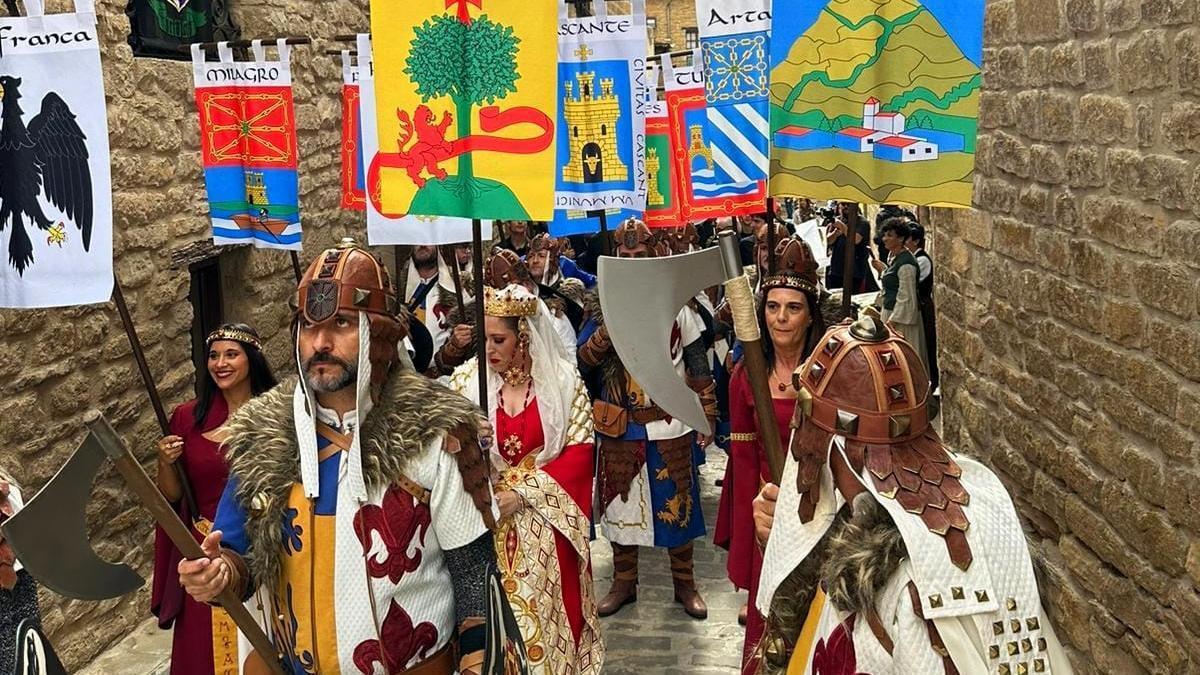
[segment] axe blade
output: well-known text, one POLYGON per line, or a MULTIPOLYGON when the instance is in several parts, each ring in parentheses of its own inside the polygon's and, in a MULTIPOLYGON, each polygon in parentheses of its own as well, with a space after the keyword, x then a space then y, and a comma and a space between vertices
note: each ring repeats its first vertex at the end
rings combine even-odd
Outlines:
POLYGON ((666 412, 704 435, 712 435, 712 430, 698 397, 677 374, 671 354, 670 342, 673 324, 680 310, 703 289, 724 283, 727 279, 720 248, 712 248, 682 255, 648 259, 601 257, 598 265, 600 302, 612 344, 627 370, 655 403, 666 412))
POLYGON ((18 512, 0 527, 18 558, 30 574, 51 590, 67 597, 84 600, 103 600, 121 596, 138 589, 145 581, 131 567, 106 561, 97 556, 91 546, 87 531, 85 510, 91 496, 93 479, 107 456, 104 447, 93 431, 89 433, 70 459, 46 485, 18 512))

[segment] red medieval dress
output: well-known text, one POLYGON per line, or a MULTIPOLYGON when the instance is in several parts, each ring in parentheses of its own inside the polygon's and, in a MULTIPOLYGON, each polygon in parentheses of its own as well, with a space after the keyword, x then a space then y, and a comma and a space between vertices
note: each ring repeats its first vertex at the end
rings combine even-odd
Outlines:
MULTIPOLYGON (((177 567, 181 555, 161 528, 156 527, 154 576, 152 591, 151 609, 162 629, 174 628, 170 675, 205 675, 237 673, 237 636, 231 624, 214 636, 213 625, 213 608, 195 601, 183 591, 178 578, 177 567), (221 652, 221 663, 214 665, 214 646, 221 652)), ((194 400, 179 406, 172 414, 169 426, 170 433, 183 439, 183 452, 179 460, 190 482, 201 518, 211 524, 228 478, 228 467, 218 444, 203 435, 225 424, 228 417, 228 405, 218 392, 201 426, 194 426, 194 400)), ((191 526, 192 516, 182 499, 175 507, 181 519, 191 526)), ((203 539, 203 535, 193 524, 191 528, 198 542, 203 539)))
POLYGON ((525 639, 531 673, 598 673, 604 651, 600 642, 588 547, 592 498, 593 439, 589 426, 571 425, 564 448, 553 460, 539 466, 538 455, 544 450, 545 436, 536 397, 519 413, 510 417, 502 406, 497 406, 495 419, 497 450, 502 462, 497 490, 513 490, 525 501, 522 509, 499 523, 496 546, 502 580, 525 639))
MULTIPOLYGON (((755 603, 763 554, 756 541, 752 509, 754 500, 763 483, 771 481, 769 466, 758 432, 758 424, 747 370, 739 363, 730 377, 729 398, 731 440, 730 457, 724 480, 714 538, 715 543, 728 551, 727 575, 736 588, 749 590, 749 597, 742 669, 743 675, 752 675, 757 672, 758 661, 753 656, 764 631, 764 620, 755 607, 755 603)), ((782 447, 787 448, 795 400, 790 398, 772 398, 782 447)))

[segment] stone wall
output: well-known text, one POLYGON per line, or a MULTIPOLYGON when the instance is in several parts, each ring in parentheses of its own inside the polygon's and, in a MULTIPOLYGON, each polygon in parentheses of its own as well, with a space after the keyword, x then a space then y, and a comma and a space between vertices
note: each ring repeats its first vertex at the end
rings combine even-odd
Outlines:
POLYGON ((671 51, 685 50, 686 44, 685 30, 697 28, 696 11, 694 0, 646 0, 646 13, 648 18, 655 18, 656 24, 655 42, 670 44, 671 51))
POLYGON ((1200 9, 1194 0, 992 0, 988 4, 975 211, 934 210, 932 236, 938 241, 938 303, 947 435, 954 446, 988 461, 1013 489, 1045 570, 1045 599, 1080 673, 1200 673, 1200 315, 1200 162, 1200 27, 1200 9))
MULTIPOLYGON (((97 4, 103 48, 114 187, 116 268, 168 409, 190 398, 193 385, 188 270, 171 268, 171 250, 210 236, 199 151, 197 122, 189 63, 133 59, 126 43, 128 28, 124 0, 101 0, 97 4)), ((0 461, 31 494, 54 474, 83 436, 82 416, 91 409, 102 409, 152 473, 158 428, 112 304, 37 311, 0 310, 0 434, 8 448, 0 461)), ((363 235, 359 217, 338 210, 341 61, 322 54, 325 44, 294 48, 292 59, 301 154, 300 189, 307 255, 349 234, 363 235)), ((248 321, 264 335, 268 356, 278 372, 290 372, 287 299, 294 290, 293 272, 286 252, 239 249, 221 255, 226 319, 248 321)), ((68 668, 72 671, 148 616, 148 585, 135 595, 100 603, 67 601, 45 590, 40 598, 46 626, 68 668)), ((324 37, 367 29, 366 0, 260 0, 233 4, 233 14, 248 37, 271 37, 299 30, 324 37)), ((98 478, 88 519, 96 549, 108 559, 126 561, 149 578, 153 536, 150 518, 130 499, 112 469, 98 478)), ((70 6, 63 0, 50 0, 48 12, 64 11, 70 6)))

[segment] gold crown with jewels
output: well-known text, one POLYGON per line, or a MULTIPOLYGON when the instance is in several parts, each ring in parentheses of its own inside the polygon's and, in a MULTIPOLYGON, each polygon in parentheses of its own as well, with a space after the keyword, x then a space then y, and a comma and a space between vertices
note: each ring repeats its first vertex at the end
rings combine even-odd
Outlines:
POLYGON ((490 287, 486 287, 484 304, 485 314, 496 317, 510 317, 517 318, 534 316, 537 312, 537 296, 519 297, 510 289, 496 290, 490 287))

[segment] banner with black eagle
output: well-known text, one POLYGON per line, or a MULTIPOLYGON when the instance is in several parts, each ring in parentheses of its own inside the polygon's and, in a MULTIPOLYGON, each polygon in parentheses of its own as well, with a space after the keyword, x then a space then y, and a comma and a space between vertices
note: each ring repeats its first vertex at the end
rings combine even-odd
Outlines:
POLYGON ((0 17, 0 249, 4 254, 0 269, 0 307, 34 308, 98 303, 110 300, 113 284, 112 243, 112 203, 107 122, 94 0, 75 0, 75 13, 44 15, 43 0, 25 0, 28 17, 0 17))
POLYGON ((277 40, 278 60, 268 60, 261 40, 252 41, 253 62, 236 62, 228 43, 218 43, 218 62, 208 62, 198 43, 192 46, 196 101, 199 114, 202 159, 215 245, 252 244, 260 248, 301 250, 301 229, 298 190, 298 149, 290 67, 290 51, 284 39, 277 40))

